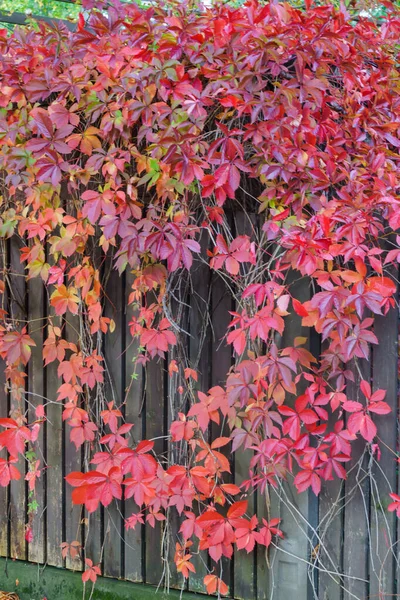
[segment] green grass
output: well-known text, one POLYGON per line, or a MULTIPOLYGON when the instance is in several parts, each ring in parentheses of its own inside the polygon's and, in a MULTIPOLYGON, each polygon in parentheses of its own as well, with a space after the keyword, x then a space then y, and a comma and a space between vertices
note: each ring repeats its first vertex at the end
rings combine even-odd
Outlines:
MULTIPOLYGON (((80 573, 52 567, 44 567, 31 563, 0 558, 0 590, 8 592, 14 592, 23 600, 76 600, 83 600, 83 585, 80 573)), ((168 595, 161 590, 157 592, 154 586, 139 584, 101 577, 96 583, 92 600, 180 600, 180 592, 172 589, 168 595)), ((182 600, 206 600, 207 597, 185 592, 182 596, 182 600)), ((88 600, 91 592, 91 582, 86 588, 86 600, 88 600)))

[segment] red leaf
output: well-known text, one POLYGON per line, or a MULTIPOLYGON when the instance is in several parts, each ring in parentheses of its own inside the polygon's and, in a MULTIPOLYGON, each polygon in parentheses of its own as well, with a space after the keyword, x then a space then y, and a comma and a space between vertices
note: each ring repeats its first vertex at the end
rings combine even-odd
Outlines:
POLYGON ((248 501, 247 500, 243 500, 243 501, 236 502, 232 504, 228 511, 227 515, 229 519, 234 519, 238 518, 242 516, 246 513, 248 505, 248 501))
POLYGON ((377 433, 377 429, 371 418, 367 415, 364 415, 362 420, 360 424, 360 432, 363 437, 370 443, 371 443, 377 433))
POLYGON ((343 409, 347 411, 352 413, 361 411, 364 407, 361 403, 356 401, 346 400, 342 405, 343 409))
POLYGON ((21 474, 19 471, 12 463, 16 463, 17 459, 10 458, 10 460, 8 461, 0 457, 0 486, 4 487, 8 486, 11 480, 18 480, 21 478, 21 474))
POLYGON ((293 307, 295 311, 299 316, 303 317, 307 317, 309 314, 307 310, 304 307, 297 299, 293 298, 292 297, 292 301, 293 307))
POLYGON ((369 411, 377 414, 381 414, 381 415, 390 413, 392 409, 390 407, 386 402, 381 401, 377 401, 369 404, 368 409, 369 411))
POLYGON ((367 381, 363 380, 362 380, 360 384, 360 388, 363 393, 366 397, 368 399, 370 399, 371 395, 371 387, 369 383, 367 381))
POLYGON ((4 427, 7 429, 0 433, 0 448, 6 447, 12 457, 16 457, 20 454, 24 454, 26 441, 31 440, 31 432, 26 426, 19 426, 17 422, 12 419, 6 418, 0 418, 0 426, 4 427))
POLYGON ((224 521, 224 517, 219 513, 215 511, 208 510, 201 514, 197 519, 197 523, 200 524, 207 524, 214 523, 220 521, 224 521))

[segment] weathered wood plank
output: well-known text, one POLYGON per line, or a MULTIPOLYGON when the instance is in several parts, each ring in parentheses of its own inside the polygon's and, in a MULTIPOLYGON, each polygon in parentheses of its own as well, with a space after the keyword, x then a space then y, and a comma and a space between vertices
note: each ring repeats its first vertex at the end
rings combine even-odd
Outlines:
MULTIPOLYGON (((232 358, 231 347, 226 344, 224 337, 231 319, 231 315, 229 313, 233 308, 232 304, 233 300, 224 283, 219 274, 213 274, 211 281, 211 311, 212 333, 213 337, 212 342, 211 357, 211 386, 217 386, 218 385, 225 386, 227 374, 232 364, 232 358)), ((234 595, 234 579, 232 576, 234 561, 222 556, 221 562, 222 572, 222 578, 230 589, 230 593, 234 595)), ((229 430, 227 427, 221 432, 221 426, 213 423, 211 427, 212 439, 222 436, 229 436, 229 430)), ((230 450, 225 447, 220 450, 231 460, 230 450)), ((225 473, 224 482, 232 482, 232 477, 225 473)), ((219 577, 221 572, 219 564, 215 571, 219 577)), ((210 566, 214 567, 215 563, 212 561, 210 566)))
MULTIPOLYGON (((366 444, 364 439, 360 437, 352 444, 352 460, 346 463, 347 477, 345 484, 346 502, 344 517, 343 563, 344 583, 344 600, 349 600, 353 598, 367 598, 369 591, 368 578, 369 546, 369 484, 367 470, 366 444)), ((371 365, 369 361, 360 359, 358 368, 354 368, 355 381, 347 384, 346 393, 349 399, 365 403, 365 399, 362 395, 359 386, 361 378, 370 381, 371 365)))
MULTIPOLYGON (((145 404, 146 416, 145 429, 146 439, 158 438, 165 435, 165 361, 162 359, 153 359, 148 364, 146 370, 145 395, 145 404)), ((163 575, 163 565, 161 560, 154 561, 154 556, 161 557, 162 529, 161 524, 157 522, 154 528, 146 526, 145 547, 146 560, 145 573, 145 579, 147 583, 158 585, 163 575)), ((163 439, 155 439, 154 448, 155 453, 159 458, 165 451, 165 445, 163 439)))
MULTIPOLYGON (((113 319, 116 325, 114 333, 106 335, 104 352, 106 369, 106 398, 109 403, 113 399, 115 406, 119 407, 122 403, 124 388, 123 373, 125 326, 123 302, 125 295, 124 279, 120 277, 118 273, 110 264, 110 272, 105 290, 106 296, 105 315, 113 319)), ((123 503, 115 500, 104 510, 104 575, 120 578, 124 576, 123 545, 123 535, 124 529, 122 515, 123 503)))
MULTIPOLYGON (((63 383, 58 374, 58 359, 44 367, 45 377, 45 387, 47 400, 46 413, 47 422, 46 427, 46 453, 47 467, 45 475, 46 489, 46 552, 47 562, 50 566, 61 567, 66 564, 62 556, 61 543, 74 541, 66 534, 66 497, 65 493, 66 483, 64 479, 65 474, 65 439, 66 427, 62 419, 63 407, 63 402, 58 400, 58 388, 63 383)), ((50 296, 53 290, 46 287, 47 301, 47 322, 46 337, 53 334, 52 328, 59 328, 65 338, 65 323, 63 318, 55 315, 55 311, 51 304, 50 296)), ((61 191, 62 203, 66 203, 67 195, 67 190, 63 187, 61 191)))
MULTIPOLYGON (((341 600, 342 594, 343 579, 339 575, 342 571, 343 531, 344 503, 344 482, 335 475, 333 481, 323 481, 319 498, 318 533, 320 537, 320 543, 315 554, 312 558, 321 569, 319 576, 319 593, 322 600, 341 600), (326 573, 324 569, 338 573, 335 575, 326 573)), ((338 419, 337 411, 328 418, 328 431, 332 430, 338 419)))
MULTIPOLYGON (((84 557, 92 560, 95 565, 101 564, 103 559, 103 537, 104 533, 103 510, 101 508, 91 513, 85 510, 84 545, 84 557)), ((88 390, 88 407, 91 419, 97 424, 101 422, 101 411, 106 408, 105 403, 102 398, 98 396, 97 386, 92 390, 88 390)), ((90 336, 86 336, 86 343, 90 351, 96 352, 99 356, 103 356, 104 336, 102 332, 98 331, 90 336)), ((88 446, 84 447, 83 465, 85 472, 96 467, 95 465, 89 465, 91 460, 97 451, 102 451, 105 449, 97 442, 93 447, 88 446)), ((104 263, 104 256, 101 247, 97 247, 92 249, 91 261, 93 266, 96 270, 101 280, 102 267, 104 263)), ((102 367, 105 367, 104 362, 101 362, 102 367)))
POLYGON ((369 565, 370 587, 370 596, 380 598, 389 597, 396 592, 395 587, 396 572, 395 567, 395 558, 397 551, 395 544, 397 539, 396 532, 397 519, 394 513, 389 513, 386 508, 390 492, 396 491, 397 477, 396 451, 397 429, 396 415, 398 404, 398 311, 397 307, 390 310, 386 316, 375 316, 374 332, 380 343, 372 348, 372 356, 373 390, 382 389, 387 390, 386 399, 392 410, 390 415, 374 415, 373 419, 377 427, 381 455, 379 462, 375 462, 372 467, 370 484, 371 545, 369 565))
MULTIPOLYGON (((342 568, 343 526, 343 500, 344 484, 339 478, 335 477, 334 481, 323 481, 319 500, 319 525, 318 530, 321 541, 321 545, 318 549, 318 566, 329 571, 335 571, 340 575, 342 568)), ((339 575, 331 575, 321 570, 319 577, 319 591, 321 600, 341 600, 343 580, 339 575)))
MULTIPOLYGON (((178 573, 174 561, 176 543, 182 541, 179 532, 181 521, 175 507, 170 508, 166 525, 168 529, 164 538, 168 551, 168 557, 169 571, 168 575, 170 587, 180 589, 182 585, 182 575, 178 573)), ((189 279, 179 274, 172 281, 173 295, 170 302, 173 319, 185 331, 189 331, 189 312, 188 308, 189 292, 189 279)), ((166 386, 166 433, 169 433, 172 422, 178 418, 178 413, 188 411, 188 398, 185 394, 181 394, 178 389, 181 384, 181 374, 173 373, 168 375, 166 386)), ((187 335, 177 332, 177 344, 171 347, 168 353, 168 364, 173 360, 177 361, 178 365, 189 366, 190 342, 187 335)), ((178 454, 180 447, 168 437, 168 464, 177 464, 181 463, 183 456, 178 454)), ((188 384, 192 385, 193 381, 190 377, 188 384)), ((184 587, 187 587, 187 580, 184 587)))
MULTIPOLYGON (((47 523, 46 528, 46 541, 47 563, 52 566, 61 567, 63 563, 61 547, 65 530, 64 507, 63 501, 64 495, 63 464, 63 436, 62 403, 57 401, 57 391, 61 382, 57 373, 58 362, 55 361, 44 367, 46 386, 46 395, 48 402, 46 409, 46 415, 48 422, 46 426, 46 454, 47 466, 45 477, 47 493, 46 512, 47 523)), ((51 332, 51 327, 60 327, 61 323, 60 317, 55 317, 52 309, 48 322, 47 333, 51 332)))
MULTIPOLYGON (((83 545, 83 527, 84 511, 83 506, 72 504, 72 494, 73 488, 64 481, 64 497, 65 509, 64 513, 65 527, 66 542, 69 543, 76 541, 83 545)), ((82 471, 82 448, 76 449, 75 445, 70 438, 71 427, 66 423, 64 426, 64 474, 67 475, 72 472, 78 471, 82 471)), ((69 313, 68 312, 65 321, 65 336, 67 341, 74 344, 78 344, 80 335, 79 324, 79 318, 69 313)), ((83 564, 81 558, 72 559, 69 554, 66 559, 66 564, 67 568, 78 569, 83 569, 83 564)))
MULTIPOLYGON (((196 388, 204 393, 208 391, 211 383, 211 364, 210 360, 211 348, 211 332, 209 319, 211 271, 208 266, 199 259, 195 258, 191 273, 190 313, 189 311, 191 337, 189 343, 189 351, 191 366, 198 372, 198 382, 196 388)), ((203 579, 207 574, 207 554, 204 550, 194 555, 192 561, 197 572, 189 576, 189 590, 196 592, 206 592, 203 579)), ((202 255, 206 255, 207 241, 207 236, 203 234, 201 242, 202 255)))
MULTIPOLYGON (((9 521, 9 491, 8 487, 0 487, 0 556, 7 557, 9 552, 8 543, 9 521)), ((8 394, 6 390, 6 384, 5 371, 6 365, 4 360, 0 359, 0 413, 1 417, 8 417, 9 406, 8 405, 8 394)), ((7 265, 7 250, 5 240, 0 240, 0 279, 4 281, 4 271, 7 265)), ((5 293, 0 296, 0 308, 6 312, 8 309, 8 290, 6 289, 5 293)), ((7 456, 7 451, 4 449, 0 451, 0 457, 5 459, 7 456)))
MULTIPOLYGON (((271 564, 270 560, 271 556, 271 552, 263 546, 256 544, 255 554, 256 570, 255 574, 256 582, 256 596, 257 600, 269 600, 270 596, 271 578, 271 564)), ((261 524, 263 518, 269 521, 269 493, 268 496, 258 493, 256 495, 256 513, 259 521, 261 524)))
MULTIPOLYGON (((45 391, 45 381, 42 356, 44 336, 44 285, 40 277, 28 281, 28 289, 29 333, 36 345, 31 351, 31 356, 28 369, 28 397, 29 407, 28 412, 29 422, 35 421, 36 417, 35 411, 36 407, 45 403, 44 395, 45 391)), ((46 559, 45 528, 45 503, 46 499, 44 470, 40 477, 36 480, 35 491, 32 498, 36 500, 38 507, 32 522, 33 540, 28 547, 28 557, 29 561, 44 563, 46 559)), ((45 426, 42 426, 35 446, 37 460, 40 460, 40 468, 44 468, 46 459, 45 452, 45 426)))
MULTIPOLYGON (((310 533, 308 523, 311 518, 309 492, 298 494, 293 484, 289 482, 281 483, 277 491, 271 490, 271 518, 281 518, 281 528, 284 533, 284 539, 279 541, 279 550, 270 552, 271 570, 269 577, 269 593, 280 600, 290 600, 295 593, 299 598, 307 598, 309 593, 309 585, 307 565, 304 561, 309 561, 311 548, 309 543, 310 533)), ((309 337, 309 329, 301 326, 301 320, 297 315, 291 314, 285 321, 285 328, 281 343, 282 347, 291 346, 295 337, 301 336, 309 337)), ((308 300, 310 296, 309 281, 304 278, 298 279, 298 273, 291 273, 287 276, 291 279, 291 288, 293 296, 301 302, 308 300)), ((298 387, 298 394, 304 393, 300 385, 298 387)), ((295 398, 286 400, 289 405, 295 398)), ((314 511, 319 509, 313 506, 314 511)))
MULTIPOLYGON (((234 585, 235 597, 245 600, 250 600, 256 596, 256 575, 255 571, 256 567, 256 551, 249 553, 243 550, 239 551, 235 550, 234 557, 234 585)), ((236 452, 234 456, 234 483, 240 486, 243 482, 249 478, 250 463, 252 456, 252 451, 241 448, 240 452, 236 452)), ((237 235, 248 235, 253 242, 255 238, 256 219, 254 215, 249 215, 243 212, 238 212, 235 217, 235 229, 237 235)), ((256 509, 256 497, 254 495, 249 498, 249 514, 252 515, 256 509)), ((234 309, 239 310, 238 305, 234 309)))
MULTIPOLYGON (((276 553, 271 553, 271 550, 257 544, 255 550, 255 556, 256 568, 255 572, 256 586, 256 596, 257 600, 270 600, 270 591, 272 587, 272 582, 271 575, 273 575, 272 568, 276 557, 276 553)), ((261 525, 263 519, 269 521, 271 517, 271 504, 270 491, 268 487, 263 495, 259 490, 256 494, 256 512, 258 520, 261 525)), ((261 221, 258 227, 262 227, 261 221)), ((278 514, 272 516, 280 516, 278 514)))
MULTIPOLYGON (((20 471, 22 475, 20 480, 11 482, 9 487, 11 528, 10 529, 10 554, 12 558, 26 559, 27 555, 27 545, 25 539, 26 507, 26 487, 25 476, 26 464, 24 458, 20 457, 16 466, 20 471)), ((26 291, 24 267, 20 262, 20 243, 18 239, 14 237, 9 240, 10 254, 10 278, 12 282, 12 289, 10 289, 10 315, 14 322, 17 330, 20 330, 25 323, 27 317, 26 310, 26 291)), ((11 396, 11 414, 25 413, 26 407, 24 398, 19 399, 15 397, 11 396)))
MULTIPOLYGON (((129 270, 126 274, 125 306, 124 325, 126 340, 126 349, 124 354, 125 368, 125 417, 127 422, 134 424, 131 437, 137 444, 143 437, 143 429, 144 425, 142 415, 144 395, 144 380, 143 367, 133 362, 138 355, 139 339, 132 339, 129 327, 129 323, 136 312, 129 300, 132 285, 134 278, 129 270)), ((137 582, 143 582, 143 562, 142 558, 143 550, 142 540, 144 533, 143 525, 138 524, 134 530, 125 530, 125 575, 126 579, 137 582)), ((125 519, 139 510, 134 500, 130 498, 125 501, 125 519)))
MULTIPOLYGON (((84 557, 92 560, 95 565, 101 564, 103 557, 103 536, 104 532, 103 527, 103 510, 101 508, 91 513, 85 511, 84 526, 84 557)), ((84 470, 87 471, 96 467, 88 464, 95 452, 103 450, 98 443, 92 450, 86 445, 84 459, 84 470)), ((89 398, 90 409, 93 413, 92 418, 95 422, 99 422, 99 417, 102 407, 98 401, 94 404, 94 396, 95 390, 92 391, 89 398), (94 419, 94 414, 97 417, 94 419)), ((101 353, 100 346, 97 353, 101 353)))
MULTIPOLYGON (((394 571, 395 585, 395 592, 400 598, 400 551, 398 543, 395 548, 395 557, 396 559, 394 571)), ((396 327, 396 331, 398 336, 398 373, 400 372, 400 310, 398 313, 398 319, 396 327)), ((396 519, 395 528, 396 526, 397 541, 400 540, 400 519, 396 519)), ((400 441, 398 425, 398 415, 396 420, 397 424, 397 437, 396 441, 397 445, 397 448, 399 448, 400 441)), ((400 385, 397 390, 396 396, 397 400, 397 408, 400 404, 400 385)), ((397 494, 400 495, 400 478, 397 471, 397 494)), ((400 286, 398 285, 397 303, 399 301, 400 295, 400 286)), ((397 378, 397 382, 399 385, 400 376, 398 374, 397 378)), ((398 414, 398 407, 397 409, 397 416, 398 414)))

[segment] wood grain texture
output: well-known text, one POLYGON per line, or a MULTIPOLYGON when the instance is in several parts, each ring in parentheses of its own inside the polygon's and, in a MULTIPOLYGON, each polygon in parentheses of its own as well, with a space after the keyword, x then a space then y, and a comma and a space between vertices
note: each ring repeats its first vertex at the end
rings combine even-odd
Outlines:
POLYGON ((397 520, 395 513, 389 513, 386 508, 390 492, 396 491, 397 479, 397 470, 396 457, 393 451, 396 447, 397 435, 397 425, 395 417, 398 404, 398 384, 397 380, 398 364, 398 311, 395 307, 385 316, 376 316, 374 331, 380 343, 372 348, 372 371, 373 375, 372 386, 373 391, 380 389, 387 390, 386 399, 393 412, 389 415, 374 415, 373 419, 377 427, 380 444, 381 458, 372 465, 370 485, 371 544, 369 561, 370 593, 371 597, 383 598, 388 597, 395 593, 396 565, 395 559, 398 552, 395 545, 397 538, 396 532, 397 520))
MULTIPOLYGON (((31 350, 31 356, 28 368, 28 414, 29 422, 33 422, 36 418, 35 411, 36 407, 45 403, 45 376, 43 365, 42 348, 43 348, 45 324, 44 317, 44 287, 41 278, 30 279, 27 286, 28 309, 30 320, 28 333, 36 345, 31 350)), ((46 520, 46 499, 44 470, 41 475, 36 481, 34 498, 39 506, 32 522, 33 541, 28 546, 28 560, 35 562, 44 563, 46 559, 45 526, 46 520)), ((43 469, 46 461, 45 450, 45 444, 46 426, 42 426, 35 446, 36 456, 40 463, 39 468, 43 469)))
MULTIPOLYGON (((12 558, 27 559, 27 545, 25 539, 25 526, 27 517, 26 486, 25 478, 26 464, 24 458, 20 456, 16 465, 22 475, 20 480, 11 482, 9 488, 9 505, 11 525, 10 530, 10 555, 12 558)), ((9 290, 10 296, 10 316, 14 323, 17 330, 20 330, 27 317, 26 310, 26 289, 24 268, 20 261, 20 249, 21 245, 18 239, 13 237, 9 242, 9 264, 12 284, 12 288, 9 290)), ((24 415, 27 408, 24 398, 18 399, 11 394, 10 401, 10 407, 11 411, 21 411, 24 415)))
MULTIPOLYGON (((63 472, 64 468, 63 439, 62 403, 57 401, 57 392, 60 382, 57 372, 57 364, 56 360, 44 368, 46 387, 46 397, 48 401, 46 409, 46 415, 48 422, 46 426, 46 454, 47 466, 45 477, 47 491, 46 498, 46 541, 47 563, 52 566, 61 567, 64 563, 61 552, 61 545, 64 540, 64 528, 65 524, 64 511, 64 485, 63 472)), ((61 326, 61 318, 54 316, 51 310, 50 326, 61 326)))
MULTIPOLYGON (((84 559, 88 558, 92 560, 93 564, 102 566, 104 546, 104 511, 101 509, 91 513, 84 511, 85 518, 84 519, 85 526, 83 531, 84 541, 84 559)), ((97 385, 91 390, 87 390, 88 410, 92 420, 97 423, 101 421, 101 412, 105 407, 105 400, 98 393, 97 385)), ((98 355, 103 356, 104 337, 103 332, 99 331, 86 338, 86 344, 88 344, 91 351, 95 351, 98 355)), ((91 260, 94 267, 98 272, 100 280, 104 263, 104 256, 101 247, 93 248, 91 260)), ((97 451, 103 451, 104 447, 97 443, 93 446, 84 448, 83 457, 83 465, 85 470, 89 470, 89 462, 97 451)), ((105 365, 103 360, 101 364, 104 370, 105 365)), ((93 464, 90 468, 94 468, 93 464)))
MULTIPOLYGON (((148 440, 154 440, 154 452, 161 461, 165 459, 168 448, 165 440, 167 421, 167 359, 157 357, 149 362, 146 366, 144 383, 145 387, 144 424, 144 437, 148 440)), ((159 585, 165 573, 163 564, 161 560, 155 561, 154 556, 162 556, 163 523, 157 521, 154 528, 146 526, 144 539, 145 543, 144 556, 145 554, 144 575, 145 582, 155 585, 159 585)), ((147 300, 151 303, 154 299, 154 295, 149 292, 147 300)))
MULTIPOLYGON (((106 295, 105 315, 114 320, 116 326, 114 332, 106 337, 104 351, 106 370, 105 376, 106 386, 106 402, 114 401, 115 406, 120 407, 123 401, 124 387, 123 375, 124 371, 124 353, 125 325, 124 312, 121 300, 125 295, 124 279, 109 264, 110 272, 105 291, 106 295)), ((123 501, 114 500, 111 504, 104 509, 104 554, 103 559, 105 575, 119 578, 124 576, 123 543, 124 528, 123 517, 123 501)))
MULTIPOLYGON (((161 456, 165 451, 165 447, 164 440, 159 438, 165 435, 165 362, 162 358, 150 361, 146 369, 145 396, 145 435, 146 439, 151 439, 155 438, 154 451, 157 456, 161 456)), ((163 573, 163 565, 161 560, 155 560, 154 556, 161 557, 162 529, 162 525, 158 521, 153 528, 146 525, 145 532, 145 581, 154 585, 158 585, 162 579, 163 573)))
MULTIPOLYGON (((212 336, 211 361, 211 386, 224 385, 227 374, 232 364, 232 358, 231 347, 227 345, 224 337, 231 319, 229 311, 233 310, 232 302, 232 298, 224 283, 218 275, 215 274, 211 279, 211 312, 212 336)), ((216 570, 219 577, 222 569, 222 577, 224 581, 230 588, 231 594, 235 594, 234 587, 234 578, 232 575, 234 561, 222 556, 221 563, 221 571, 219 565, 216 570)), ((211 429, 212 438, 216 437, 229 435, 229 430, 226 426, 221 432, 221 427, 212 422, 211 429)), ((221 449, 221 452, 231 459, 230 450, 226 446, 221 449)), ((225 473, 224 481, 228 483, 232 482, 233 477, 225 473)), ((215 563, 212 561, 210 566, 215 567, 215 563)))
MULTIPOLYGON (((198 373, 198 381, 195 389, 206 393, 211 385, 211 364, 209 359, 212 345, 212 336, 210 323, 208 317, 210 306, 210 286, 211 272, 208 266, 200 258, 195 258, 191 274, 191 280, 189 322, 189 327, 191 335, 189 342, 189 353, 191 365, 198 373)), ((204 578, 207 574, 207 555, 205 551, 201 551, 193 556, 192 561, 197 573, 189 575, 189 590, 205 593, 204 578)), ((207 241, 204 234, 200 241, 202 254, 206 255, 207 241)))
POLYGON ((321 600, 341 600, 342 594, 343 579, 340 576, 342 569, 343 525, 343 516, 344 512, 343 505, 344 483, 336 477, 333 481, 327 481, 323 483, 319 499, 319 532, 321 543, 318 549, 318 561, 317 565, 324 569, 331 571, 338 574, 329 574, 321 570, 319 577, 319 591, 321 600))
MULTIPOLYGON (((235 550, 234 557, 234 587, 235 597, 245 600, 250 600, 256 596, 256 549, 252 552, 241 551, 235 550)), ((249 478, 249 473, 250 463, 253 453, 251 450, 243 450, 243 446, 240 451, 234 454, 233 458, 234 470, 234 483, 240 486, 243 482, 249 478)), ((236 235, 246 235, 254 241, 255 229, 257 225, 255 215, 248 215, 243 212, 238 212, 235 217, 235 227, 236 235)), ((256 510, 257 502, 255 495, 251 495, 249 499, 248 511, 249 515, 253 514, 256 510)), ((242 265, 242 273, 245 272, 246 265, 242 265)), ((235 311, 241 308, 235 305, 235 311)), ((244 360, 247 354, 244 354, 244 360)))
MULTIPOLYGON (((144 397, 144 380, 143 367, 135 365, 133 361, 137 355, 139 344, 138 339, 132 339, 129 329, 129 323, 136 312, 128 302, 134 276, 128 271, 126 275, 125 306, 126 306, 124 327, 127 343, 124 355, 125 367, 125 417, 127 422, 134 424, 131 438, 137 444, 143 437, 144 421, 143 417, 144 397)), ((125 530, 125 578, 135 582, 143 582, 143 543, 144 527, 139 524, 134 530, 125 530)), ((127 518, 138 511, 138 507, 132 498, 125 500, 125 517, 127 518)))
MULTIPOLYGON (((83 506, 72 504, 72 494, 73 488, 64 480, 64 517, 65 523, 64 527, 66 542, 70 544, 72 541, 76 541, 83 545, 83 527, 84 511, 83 506)), ((64 422, 64 475, 77 471, 82 471, 82 448, 77 449, 70 439, 70 426, 64 422)), ((78 317, 67 313, 64 330, 66 340, 74 344, 78 342, 80 333, 79 328, 79 321, 78 317)), ((69 554, 66 559, 66 564, 67 568, 78 569, 83 569, 83 564, 81 558, 72 559, 69 554)))
MULTIPOLYGON (((0 556, 7 557, 9 553, 8 535, 9 531, 9 487, 0 487, 0 556)), ((5 362, 0 358, 0 415, 7 417, 9 410, 9 403, 8 392, 6 391, 5 362)), ((1 239, 0 244, 0 277, 4 281, 4 274, 7 263, 7 245, 5 241, 1 239)), ((0 308, 6 312, 8 309, 8 290, 6 289, 5 293, 0 296, 0 308)), ((6 448, 0 451, 0 457, 5 459, 7 455, 6 448)))
MULTIPOLYGON (((310 594, 307 565, 305 561, 309 561, 311 550, 311 536, 308 524, 311 517, 310 510, 310 491, 298 494, 292 482, 288 481, 280 484, 277 491, 271 490, 271 496, 270 513, 272 518, 281 518, 280 526, 284 533, 284 539, 279 541, 278 550, 271 550, 270 554, 271 568, 269 575, 269 593, 278 600, 290 600, 295 593, 300 598, 308 598, 310 594)), ((285 328, 280 345, 284 347, 292 345, 294 338, 298 336, 308 337, 310 331, 301 325, 301 319, 295 314, 291 314, 285 321, 285 328)), ((291 272, 288 276, 292 289, 293 296, 302 303, 310 298, 309 281, 304 278, 298 279, 298 274, 291 272)), ((297 391, 299 395, 303 393, 302 384, 297 386, 297 391)), ((288 397, 287 402, 288 406, 294 402, 295 398, 288 397)), ((315 513, 319 508, 311 505, 315 513)))
MULTIPOLYGON (((322 600, 342 600, 343 580, 341 576, 343 559, 343 527, 344 505, 344 481, 336 477, 330 481, 323 481, 319 501, 318 527, 319 545, 314 556, 316 563, 321 569, 319 573, 319 593, 322 600), (328 574, 326 570, 333 572, 328 574)), ((332 431, 337 419, 337 411, 328 418, 328 431, 332 431)), ((322 348, 324 351, 326 343, 322 348)))
MULTIPOLYGON (((365 440, 360 437, 352 444, 352 459, 346 464, 347 478, 345 483, 346 499, 351 498, 346 507, 344 514, 343 569, 345 576, 344 583, 345 589, 343 599, 348 600, 355 597, 362 599, 368 597, 369 591, 368 575, 369 561, 369 539, 368 522, 370 494, 370 489, 367 471, 368 463, 365 440)), ((371 370, 371 362, 364 359, 359 359, 359 370, 354 368, 355 381, 348 384, 346 393, 348 398, 357 401, 365 402, 359 387, 361 379, 370 380, 371 370)))

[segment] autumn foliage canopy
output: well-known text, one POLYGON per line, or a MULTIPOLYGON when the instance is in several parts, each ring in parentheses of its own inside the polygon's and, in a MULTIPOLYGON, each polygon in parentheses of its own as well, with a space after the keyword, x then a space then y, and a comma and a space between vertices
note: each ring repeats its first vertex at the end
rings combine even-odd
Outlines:
MULTIPOLYGON (((47 290, 50 308, 44 325, 43 365, 57 364, 59 382, 58 397, 41 401, 32 420, 26 411, 25 372, 33 345, 30 323, 19 323, 2 303, 0 331, 0 354, 4 362, 11 412, 0 417, 0 486, 26 475, 15 467, 18 457, 26 456, 30 494, 44 467, 36 442, 50 401, 61 402, 70 443, 85 448, 91 461, 87 471, 66 474, 74 503, 84 505, 89 513, 120 499, 133 498, 138 510, 125 518, 127 528, 163 521, 172 508, 181 518, 175 565, 185 579, 194 569, 192 553, 205 549, 216 566, 205 578, 208 592, 228 592, 217 567, 221 557, 231 557, 234 547, 249 552, 258 544, 267 547, 283 533, 277 515, 258 521, 247 498, 291 479, 300 494, 309 488, 318 495, 323 481, 345 477, 354 439, 363 438, 372 452, 379 452, 375 415, 393 419, 383 389, 373 390, 363 379, 357 400, 346 393, 360 360, 368 359, 371 345, 378 344, 373 320, 394 307, 396 286, 391 273, 400 260, 400 173, 399 14, 391 11, 379 27, 365 17, 352 22, 346 11, 327 6, 298 9, 281 3, 261 4, 251 0, 238 9, 223 4, 201 9, 182 4, 144 9, 116 2, 101 11, 87 0, 74 33, 61 24, 39 24, 12 32, 0 31, 0 231, 3 259, 0 290, 4 298, 13 284, 5 250, 13 235, 21 240, 20 258, 28 279, 39 278, 47 290), (224 385, 199 390, 197 366, 178 358, 169 362, 169 376, 180 377, 181 408, 170 428, 170 444, 179 448, 177 462, 154 453, 152 440, 133 441, 134 424, 124 421, 124 408, 99 393, 107 378, 101 340, 114 334, 114 322, 104 315, 104 262, 107 256, 118 273, 134 273, 129 301, 135 309, 129 332, 139 344, 138 365, 162 359, 186 338, 170 296, 171 277, 189 277, 194 261, 203 261, 225 281, 236 307, 223 343, 231 345, 234 362, 224 385), (294 317, 321 338, 321 353, 313 357, 305 337, 285 337, 285 324, 294 317), (247 479, 240 487, 230 480, 230 456, 239 450, 251 456, 247 479), (63 333, 69 315, 77 315, 84 335, 73 343, 63 333), (237 232, 232 224, 237 210, 249 215, 247 233, 237 232), (309 301, 296 298, 294 283, 301 278, 309 281, 309 301)), ((87 555, 84 581, 94 581, 101 570, 87 555)), ((399 510, 400 499, 394 495, 390 510, 399 510)))

